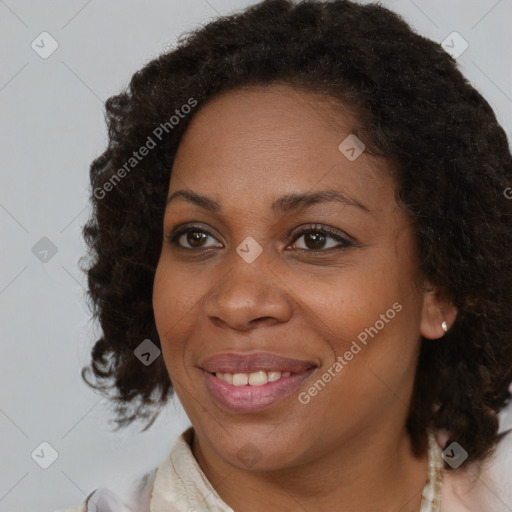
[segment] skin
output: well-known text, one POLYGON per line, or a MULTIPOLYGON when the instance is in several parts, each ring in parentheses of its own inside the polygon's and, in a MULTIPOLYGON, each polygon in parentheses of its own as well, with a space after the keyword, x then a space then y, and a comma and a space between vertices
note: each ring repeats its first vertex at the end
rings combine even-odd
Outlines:
POLYGON ((197 242, 183 234, 179 240, 183 249, 164 240, 154 282, 153 305, 165 363, 177 394, 194 427, 193 455, 221 498, 237 512, 276 510, 285 511, 418 511, 427 472, 427 456, 414 459, 405 425, 422 335, 432 339, 443 337, 442 322, 453 324, 456 308, 440 300, 428 283, 420 287, 419 262, 410 219, 396 204, 390 163, 364 152, 351 162, 337 149, 341 142, 357 129, 357 118, 343 106, 313 93, 276 84, 269 86, 254 86, 217 95, 195 114, 181 142, 173 166, 168 195, 178 190, 192 191, 219 201, 222 211, 216 215, 180 198, 169 204, 164 219, 164 234, 185 223, 198 224, 213 235, 197 242), (208 356, 229 352, 244 353, 270 351, 286 357, 316 361, 319 367, 297 392, 258 412, 239 414, 225 409, 211 398, 198 364, 208 356), (403 307, 307 405, 299 402, 297 393, 308 390, 365 329, 373 325, 397 302, 403 307), (284 194, 316 191, 334 188, 363 204, 370 211, 337 202, 324 202, 283 215, 272 212, 271 203, 284 194), (322 246, 309 235, 295 235, 300 228, 320 224, 355 239, 354 246, 343 247, 328 235, 322 246), (235 249, 250 235, 264 250, 251 264, 242 259, 235 249), (259 459, 251 466, 236 454, 249 443, 259 459))

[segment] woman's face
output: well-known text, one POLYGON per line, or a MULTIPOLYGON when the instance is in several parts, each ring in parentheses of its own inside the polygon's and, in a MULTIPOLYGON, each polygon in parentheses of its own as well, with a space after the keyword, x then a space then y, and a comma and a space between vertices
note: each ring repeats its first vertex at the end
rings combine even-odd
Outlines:
POLYGON ((206 104, 195 115, 182 140, 172 169, 168 197, 173 196, 164 218, 164 240, 154 282, 153 306, 164 360, 178 396, 194 426, 203 451, 241 469, 276 469, 307 463, 349 444, 354 447, 388 433, 403 432, 419 352, 420 334, 433 338, 443 335, 436 302, 416 286, 419 268, 410 218, 395 204, 395 187, 382 160, 378 161, 353 143, 354 119, 340 107, 335 119, 332 107, 319 96, 281 85, 226 92, 206 104), (178 228, 187 228, 170 243, 165 237, 178 228))

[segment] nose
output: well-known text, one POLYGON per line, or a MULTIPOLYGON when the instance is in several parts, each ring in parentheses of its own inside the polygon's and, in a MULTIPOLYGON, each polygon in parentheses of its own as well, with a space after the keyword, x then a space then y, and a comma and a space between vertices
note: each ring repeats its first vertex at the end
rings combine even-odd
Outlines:
POLYGON ((218 327, 228 327, 238 330, 250 330, 258 325, 264 324, 269 326, 288 321, 292 313, 292 302, 289 289, 282 277, 278 276, 263 251, 255 260, 249 262, 233 250, 233 254, 226 258, 225 265, 228 270, 221 273, 219 279, 214 285, 213 292, 207 299, 205 305, 205 312, 210 321, 218 327))

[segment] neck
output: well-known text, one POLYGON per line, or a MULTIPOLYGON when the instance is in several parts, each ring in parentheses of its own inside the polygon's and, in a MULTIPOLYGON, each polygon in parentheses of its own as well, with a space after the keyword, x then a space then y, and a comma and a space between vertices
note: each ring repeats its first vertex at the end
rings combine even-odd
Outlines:
POLYGON ((391 512, 419 512, 421 503, 421 493, 426 482, 428 463, 428 454, 417 460, 412 454, 409 436, 405 431, 397 432, 390 429, 386 432, 381 429, 376 436, 374 432, 363 433, 334 449, 330 448, 314 458, 309 458, 302 464, 278 470, 255 472, 241 470, 226 463, 207 444, 203 445, 195 434, 192 450, 201 468, 219 495, 230 507, 238 512, 259 512, 274 508, 283 512, 301 509, 320 512, 364 510, 369 511, 385 510, 391 512))

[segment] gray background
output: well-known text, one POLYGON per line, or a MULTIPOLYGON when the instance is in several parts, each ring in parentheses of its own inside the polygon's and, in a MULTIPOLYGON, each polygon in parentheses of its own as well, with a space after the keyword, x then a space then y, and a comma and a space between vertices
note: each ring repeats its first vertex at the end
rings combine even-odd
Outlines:
MULTIPOLYGON (((77 264, 85 248, 80 231, 88 216, 88 165, 104 150, 106 139, 102 102, 125 86, 133 73, 175 40, 180 33, 221 14, 225 14, 256 2, 236 0, 137 0, 50 0, 32 3, 28 0, 0 0, 1 67, 0 76, 1 161, 0 215, 2 242, 2 262, 0 274, 1 342, 0 420, 2 447, 0 462, 0 511, 41 512, 78 504, 93 488, 104 486, 121 491, 129 480, 160 464, 177 436, 189 423, 179 404, 171 403, 148 433, 138 433, 136 427, 113 434, 107 425, 108 404, 81 382, 80 370, 89 360, 90 349, 99 333, 98 325, 91 323, 84 297, 85 279, 77 264), (44 440, 58 452, 58 459, 44 470, 30 456, 44 440), (56 51, 44 60, 30 45, 45 30, 59 43, 56 51), (45 236, 56 246, 57 253, 43 263, 31 249, 45 236)), ((470 44, 458 60, 463 72, 490 102, 510 137, 512 126, 511 39, 512 0, 386 0, 381 3, 399 12, 421 33, 440 42, 455 30, 470 44)), ((511 419, 508 411, 501 422, 511 419)))

